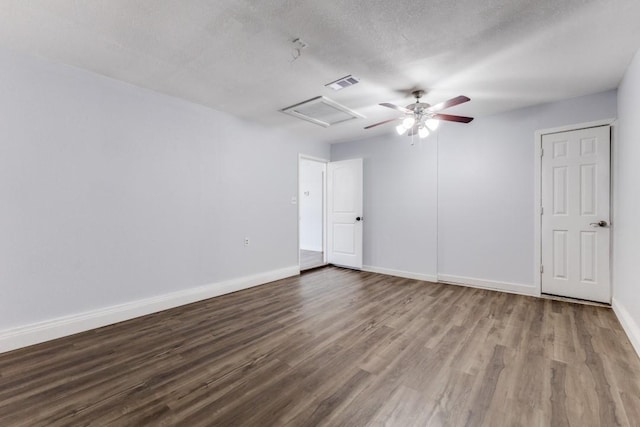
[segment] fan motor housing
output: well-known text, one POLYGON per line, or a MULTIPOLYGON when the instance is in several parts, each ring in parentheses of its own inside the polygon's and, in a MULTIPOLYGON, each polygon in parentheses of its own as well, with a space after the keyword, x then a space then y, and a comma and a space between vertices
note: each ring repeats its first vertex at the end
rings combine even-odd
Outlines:
POLYGON ((430 104, 426 103, 417 102, 406 106, 406 108, 414 111, 418 110, 422 110, 427 108, 430 107, 430 104))

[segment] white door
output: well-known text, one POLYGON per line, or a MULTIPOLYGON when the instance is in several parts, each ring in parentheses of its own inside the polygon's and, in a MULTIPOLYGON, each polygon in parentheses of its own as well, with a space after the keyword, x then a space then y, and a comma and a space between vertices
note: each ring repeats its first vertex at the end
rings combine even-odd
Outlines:
POLYGON ((327 176, 328 197, 327 206, 328 210, 327 251, 328 263, 356 269, 362 269, 363 205, 363 164, 362 159, 344 160, 328 163, 327 176))
POLYGON ((610 142, 610 126, 603 126, 546 135, 542 136, 542 225, 541 229, 542 267, 542 292, 550 294, 595 301, 610 303, 610 142))

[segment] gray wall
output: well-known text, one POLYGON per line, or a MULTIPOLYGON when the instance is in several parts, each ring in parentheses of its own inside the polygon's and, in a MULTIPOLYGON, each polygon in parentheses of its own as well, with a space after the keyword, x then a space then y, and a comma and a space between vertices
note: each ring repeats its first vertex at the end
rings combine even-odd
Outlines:
POLYGON ((4 50, 0 52, 0 306, 0 330, 190 288, 228 279, 297 265, 297 207, 290 202, 297 193, 298 152, 328 158, 329 146, 302 142, 282 133, 248 123, 226 114, 69 67, 25 57, 4 50), (252 239, 249 248, 243 245, 245 235, 252 239))
POLYGON ((534 136, 535 130, 616 117, 616 90, 523 109, 478 119, 470 124, 443 123, 437 133, 411 147, 409 138, 393 134, 331 146, 332 161, 360 157, 365 158, 365 264, 373 267, 399 270, 410 273, 438 274, 471 279, 531 286, 534 282, 534 136))
POLYGON ((631 63, 619 88, 618 102, 619 118, 617 129, 614 154, 614 217, 612 226, 613 230, 614 254, 613 274, 614 286, 613 290, 614 306, 640 355, 640 181, 640 50, 631 63))
POLYGON ((438 261, 440 274, 527 285, 534 284, 534 158, 535 154, 534 133, 538 130, 616 117, 616 90, 513 111, 479 119, 466 126, 447 125, 440 136, 439 171, 439 250, 438 261))
POLYGON ((353 158, 363 158, 364 168, 364 249, 363 265, 368 268, 382 269, 435 277, 437 257, 436 198, 437 148, 434 140, 430 139, 420 141, 415 137, 415 146, 410 146, 411 138, 394 135, 383 136, 347 143, 333 144, 331 148, 331 160, 336 161, 353 158))

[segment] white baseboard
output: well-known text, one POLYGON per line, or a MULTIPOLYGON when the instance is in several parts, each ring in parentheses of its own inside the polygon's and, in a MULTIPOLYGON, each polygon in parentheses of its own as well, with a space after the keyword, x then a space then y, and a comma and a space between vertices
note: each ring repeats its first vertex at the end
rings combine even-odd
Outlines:
POLYGON ((494 290, 530 296, 540 296, 540 292, 536 286, 513 283, 493 281, 452 275, 431 275, 397 270, 373 266, 364 265, 362 269, 364 271, 389 275, 399 277, 432 282, 438 282, 448 284, 465 286, 484 289, 494 290))
POLYGON ((74 334, 168 309, 214 297, 297 275, 300 273, 298 265, 248 276, 237 278, 148 298, 77 314, 57 318, 6 330, 0 332, 0 353, 74 334))
POLYGON ((614 297, 612 300, 612 308, 622 326, 637 354, 640 358, 640 324, 634 321, 628 310, 614 297))
POLYGON ((363 265, 362 270, 364 271, 383 274, 393 276, 412 279, 432 282, 436 282, 438 278, 434 275, 431 275, 404 271, 384 268, 380 267, 363 265))
POLYGON ((438 281, 447 284, 460 285, 477 288, 502 291, 516 294, 539 297, 540 293, 537 287, 533 285, 527 285, 515 283, 492 281, 467 277, 442 274, 438 274, 438 281))

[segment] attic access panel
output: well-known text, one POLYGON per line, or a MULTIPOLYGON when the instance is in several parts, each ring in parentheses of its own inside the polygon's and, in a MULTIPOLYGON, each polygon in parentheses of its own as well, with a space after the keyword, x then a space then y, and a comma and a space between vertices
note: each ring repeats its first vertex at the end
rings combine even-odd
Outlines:
POLYGON ((280 110, 282 112, 324 127, 328 127, 336 124, 355 119, 364 118, 364 116, 330 99, 323 96, 319 96, 280 110))

